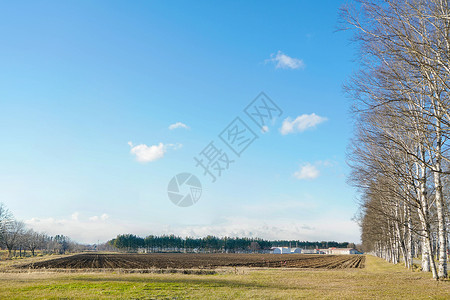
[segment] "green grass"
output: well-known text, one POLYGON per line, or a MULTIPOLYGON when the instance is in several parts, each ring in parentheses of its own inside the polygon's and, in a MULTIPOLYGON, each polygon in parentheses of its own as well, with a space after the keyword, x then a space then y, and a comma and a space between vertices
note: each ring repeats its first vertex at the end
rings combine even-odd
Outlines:
POLYGON ((378 258, 367 256, 365 269, 330 270, 268 269, 238 269, 238 273, 228 272, 212 275, 156 274, 129 274, 109 272, 103 273, 54 273, 50 272, 12 273, 1 273, 0 290, 0 299, 22 299, 27 298, 56 299, 97 299, 101 298, 128 299, 234 299, 238 298, 255 299, 295 299, 299 298, 342 299, 450 299, 450 281, 439 282, 433 281, 429 273, 407 271, 402 265, 391 265, 378 258))

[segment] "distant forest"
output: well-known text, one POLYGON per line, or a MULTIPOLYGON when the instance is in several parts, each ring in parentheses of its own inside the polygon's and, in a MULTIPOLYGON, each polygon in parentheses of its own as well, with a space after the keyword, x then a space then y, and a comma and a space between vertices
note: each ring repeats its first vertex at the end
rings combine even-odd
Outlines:
POLYGON ((271 241, 258 238, 217 237, 213 236, 209 236, 201 238, 194 238, 188 237, 184 238, 173 235, 164 235, 160 236, 150 235, 144 238, 131 234, 121 234, 106 243, 120 251, 133 252, 140 250, 144 250, 147 252, 193 252, 197 251, 202 252, 252 252, 268 250, 272 247, 298 247, 304 249, 309 249, 335 247, 341 248, 356 247, 354 243, 328 241, 314 242, 294 240, 281 240, 271 241))

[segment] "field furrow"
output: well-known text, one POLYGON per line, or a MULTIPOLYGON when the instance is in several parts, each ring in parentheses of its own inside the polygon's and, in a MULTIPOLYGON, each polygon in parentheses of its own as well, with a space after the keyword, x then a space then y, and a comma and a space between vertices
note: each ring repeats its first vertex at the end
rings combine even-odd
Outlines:
POLYGON ((277 255, 279 254, 194 254, 172 253, 134 254, 81 254, 29 264, 21 265, 17 268, 38 269, 44 268, 49 269, 55 268, 60 269, 95 269, 99 268, 116 269, 148 269, 152 268, 165 269, 188 269, 193 268, 208 269, 212 269, 220 267, 252 267, 285 268, 325 268, 329 269, 340 268, 360 268, 364 267, 364 256, 360 255, 319 255, 297 254, 277 255))

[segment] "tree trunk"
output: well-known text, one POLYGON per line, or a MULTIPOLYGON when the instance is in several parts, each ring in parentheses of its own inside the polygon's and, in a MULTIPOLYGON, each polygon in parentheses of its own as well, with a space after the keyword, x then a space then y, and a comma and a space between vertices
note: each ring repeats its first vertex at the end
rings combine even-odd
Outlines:
POLYGON ((436 159, 434 168, 434 174, 435 196, 438 224, 439 260, 439 267, 438 274, 439 278, 447 278, 447 235, 445 215, 445 210, 444 199, 442 190, 441 169, 441 145, 442 141, 441 132, 440 121, 441 120, 437 119, 436 124, 436 159))
POLYGON ((425 272, 429 272, 431 271, 430 266, 430 250, 428 244, 427 238, 424 235, 422 238, 422 271, 425 272))

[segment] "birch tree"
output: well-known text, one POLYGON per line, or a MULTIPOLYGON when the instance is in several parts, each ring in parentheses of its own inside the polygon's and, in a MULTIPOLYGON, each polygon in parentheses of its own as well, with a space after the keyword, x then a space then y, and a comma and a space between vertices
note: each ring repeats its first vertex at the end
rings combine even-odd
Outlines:
MULTIPOLYGON (((343 7, 342 16, 345 23, 357 29, 355 40, 361 44, 361 61, 362 69, 346 87, 356 101, 356 111, 361 113, 361 107, 370 113, 381 107, 390 127, 383 126, 382 118, 376 124, 377 136, 390 143, 390 152, 404 155, 406 162, 394 157, 387 167, 398 166, 407 167, 404 174, 396 174, 398 183, 392 185, 406 192, 398 198, 405 204, 416 203, 422 227, 423 270, 427 270, 427 262, 430 262, 434 278, 447 278, 447 217, 448 213, 442 186, 443 176, 447 175, 442 169, 442 162, 450 160, 446 155, 448 148, 447 142, 449 134, 449 101, 448 92, 450 85, 449 51, 450 47, 449 38, 450 11, 448 2, 439 0, 423 1, 375 1, 355 1, 356 5, 343 7), (430 200, 436 209, 437 232, 439 251, 439 266, 437 274, 433 261, 427 257, 433 248, 431 232, 430 200), (427 192, 426 178, 427 170, 433 174, 433 199, 427 192), (413 179, 405 182, 399 182, 405 178, 413 179), (417 175, 411 177, 413 169, 417 175)), ((398 247, 405 248, 398 233, 398 247)), ((393 201, 397 217, 399 205, 393 201)), ((410 211, 411 205, 404 206, 406 212, 410 211)), ((411 225, 411 220, 407 217, 407 223, 411 225)))

